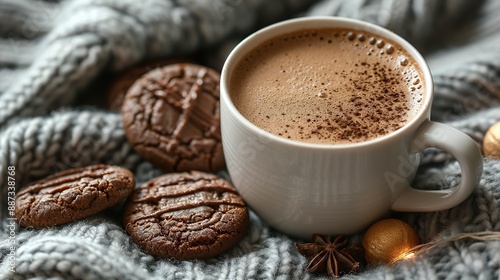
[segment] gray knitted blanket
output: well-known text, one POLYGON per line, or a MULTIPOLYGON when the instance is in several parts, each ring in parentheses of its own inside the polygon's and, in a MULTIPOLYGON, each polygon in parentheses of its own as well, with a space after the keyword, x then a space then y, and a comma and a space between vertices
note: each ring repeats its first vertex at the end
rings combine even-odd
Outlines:
MULTIPOLYGON (((129 238, 121 225, 120 207, 113 208, 80 222, 40 230, 8 227, 12 221, 8 219, 8 170, 15 167, 15 183, 18 188, 30 181, 65 169, 100 163, 121 165, 132 170, 139 184, 163 173, 134 153, 124 136, 120 115, 102 106, 106 91, 104 84, 107 77, 146 59, 154 58, 195 56, 198 62, 219 70, 230 49, 245 36, 261 27, 283 19, 300 16, 333 15, 361 19, 379 24, 403 36, 421 51, 430 65, 435 82, 435 96, 431 119, 448 124, 468 134, 480 145, 487 129, 500 119, 500 1, 454 0, 325 0, 321 1, 299 0, 87 0, 62 1, 0 0, 0 195, 2 227, 0 234, 0 279, 314 279, 320 277, 304 271, 308 261, 295 250, 293 239, 273 230, 252 213, 250 230, 243 240, 229 252, 205 261, 177 261, 156 259, 142 252, 129 238)), ((419 254, 415 259, 390 266, 381 266, 343 276, 349 279, 500 279, 500 241, 460 239, 419 254)), ((464 203, 447 211, 398 215, 416 229, 422 242, 444 240, 456 234, 500 230, 500 161, 485 160, 483 177, 477 190, 464 203)), ((460 179, 460 166, 449 154, 438 150, 426 150, 414 184, 418 188, 435 189, 457 186, 460 179)), ((353 241, 360 241, 361 236, 352 236, 353 241)))

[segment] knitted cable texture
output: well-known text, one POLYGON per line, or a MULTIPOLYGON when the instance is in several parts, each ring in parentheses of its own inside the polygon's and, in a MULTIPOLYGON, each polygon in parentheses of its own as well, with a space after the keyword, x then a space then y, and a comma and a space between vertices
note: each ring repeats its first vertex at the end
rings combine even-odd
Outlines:
MULTIPOLYGON (((273 1, 259 0, 96 0, 52 1, 0 0, 0 215, 2 227, 0 231, 0 279, 298 279, 319 279, 323 277, 305 272, 307 260, 294 249, 294 239, 275 231, 251 211, 249 232, 236 247, 216 258, 194 261, 160 260, 148 255, 132 242, 121 226, 121 204, 77 223, 43 229, 15 228, 12 232, 7 215, 7 172, 9 166, 15 166, 17 187, 60 170, 100 163, 121 165, 132 170, 139 184, 163 173, 140 158, 126 141, 119 114, 82 102, 87 96, 104 98, 105 91, 97 84, 98 94, 92 94, 101 75, 118 72, 146 59, 197 54, 206 64, 219 70, 232 47, 244 37, 261 27, 280 20, 300 16, 329 15, 361 19, 386 27, 407 39, 421 51, 431 68, 435 85, 432 118, 465 132, 480 145, 487 129, 500 119, 500 1, 392 0, 277 0, 273 1), (12 238, 15 233, 15 272, 10 270, 12 238)), ((481 241, 465 239, 448 243, 418 256, 413 261, 372 268, 353 275, 344 275, 346 279, 498 279, 500 275, 500 241, 481 241)), ((500 230, 500 161, 485 159, 483 175, 477 190, 463 203, 449 210, 429 213, 409 213, 400 216, 416 229, 422 242, 445 239, 456 234, 500 230)), ((424 150, 414 186, 423 189, 439 189, 457 186, 460 181, 460 166, 447 152, 436 149, 424 150)), ((356 234, 351 240, 359 242, 362 236, 356 234)))

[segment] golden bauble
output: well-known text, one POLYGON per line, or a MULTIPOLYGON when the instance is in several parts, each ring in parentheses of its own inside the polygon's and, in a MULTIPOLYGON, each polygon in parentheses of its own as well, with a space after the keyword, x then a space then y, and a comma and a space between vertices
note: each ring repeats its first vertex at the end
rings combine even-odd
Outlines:
POLYGON ((408 224, 400 220, 394 219, 385 219, 374 224, 368 229, 364 236, 362 243, 365 250, 365 258, 369 265, 374 265, 382 263, 389 264, 395 262, 401 257, 402 257, 404 252, 420 244, 419 237, 413 228, 408 224))
POLYGON ((484 156, 494 159, 500 159, 500 122, 497 122, 497 123, 490 127, 487 132, 483 140, 483 152, 484 156))

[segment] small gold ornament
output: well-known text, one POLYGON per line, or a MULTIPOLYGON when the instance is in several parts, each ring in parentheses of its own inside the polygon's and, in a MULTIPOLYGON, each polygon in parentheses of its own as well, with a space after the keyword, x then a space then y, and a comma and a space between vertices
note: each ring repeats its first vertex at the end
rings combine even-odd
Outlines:
POLYGON ((376 223, 369 228, 365 234, 362 243, 365 250, 365 258, 369 265, 386 264, 391 264, 397 261, 408 258, 412 255, 405 255, 410 249, 420 244, 419 237, 413 228, 408 224, 400 220, 394 219, 386 219, 376 223))
POLYGON ((500 159, 500 122, 497 122, 497 123, 490 127, 485 135, 485 136, 483 140, 483 152, 484 156, 494 159, 500 159))

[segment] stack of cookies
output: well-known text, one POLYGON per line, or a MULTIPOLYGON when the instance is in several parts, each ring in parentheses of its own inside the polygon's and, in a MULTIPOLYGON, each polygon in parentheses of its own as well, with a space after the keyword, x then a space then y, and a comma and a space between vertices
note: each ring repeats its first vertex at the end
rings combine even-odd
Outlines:
POLYGON ((213 174, 225 167, 221 143, 219 109, 219 73, 207 67, 191 63, 180 63, 176 61, 162 61, 140 65, 127 71, 114 80, 109 88, 108 103, 110 109, 121 112, 126 137, 136 152, 143 158, 165 171, 165 174, 136 187, 134 176, 131 171, 118 166, 96 165, 62 171, 23 187, 16 195, 16 215, 20 226, 37 228, 54 226, 69 223, 86 218, 123 201, 123 226, 134 242, 154 257, 184 259, 201 259, 213 257, 230 249, 242 239, 249 226, 249 216, 246 204, 229 182, 213 174))

